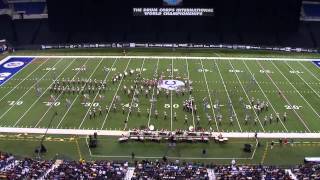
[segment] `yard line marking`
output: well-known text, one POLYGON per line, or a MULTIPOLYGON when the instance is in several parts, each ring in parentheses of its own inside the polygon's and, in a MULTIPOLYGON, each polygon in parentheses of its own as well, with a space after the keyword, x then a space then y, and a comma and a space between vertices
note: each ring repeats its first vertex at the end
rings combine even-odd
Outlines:
MULTIPOLYGON (((239 81, 243 91, 245 94, 250 105, 250 99, 246 91, 243 86, 243 85, 240 81, 238 74, 234 71, 234 75, 235 74, 238 81, 239 81)), ((252 109, 254 110, 252 110, 256 116, 257 119, 258 117, 259 123, 261 126, 264 132, 265 132, 265 130, 258 115, 257 114, 257 113, 253 107, 252 109)), ((233 70, 235 70, 235 69, 230 60, 228 61, 233 70)))
POLYGON ((204 68, 202 61, 202 59, 200 59, 200 63, 201 63, 202 70, 206 85, 208 94, 209 96, 210 103, 211 105, 211 109, 213 113, 216 125, 217 130, 219 133, 219 129, 216 117, 215 112, 213 108, 214 108, 212 101, 212 99, 210 93, 209 87, 207 82, 207 78, 205 73, 204 68))
MULTIPOLYGON (((294 73, 310 88, 318 97, 320 97, 318 93, 309 85, 310 84, 306 82, 299 74, 300 73, 294 73)), ((291 70, 295 70, 286 62, 285 63, 291 70)))
MULTIPOLYGON (((298 63, 302 66, 304 66, 302 67, 310 73, 308 74, 310 74, 316 79, 320 82, 320 79, 317 77, 316 77, 314 73, 313 73, 306 67, 305 66, 303 63, 299 62, 298 63)), ((316 82, 315 84, 317 84, 316 82)))
POLYGON ((36 71, 41 67, 42 67, 42 65, 43 65, 50 59, 45 60, 45 61, 41 63, 41 65, 40 65, 26 77, 19 82, 15 87, 3 96, 0 100, 0 102, 6 97, 15 89, 22 83, 26 80, 36 71))
MULTIPOLYGON (((295 109, 293 109, 294 112, 305 127, 309 132, 311 132, 310 130, 303 119, 301 117, 295 109)), ((277 88, 278 92, 282 92, 280 89, 276 84, 268 73, 266 73, 267 77, 269 78, 276 88, 277 88)), ((292 105, 291 104, 284 94, 282 93, 282 97, 284 98, 288 105, 292 105)), ((257 63, 264 71, 264 68, 258 60, 257 63)))
MULTIPOLYGON (((14 125, 14 128, 21 120, 31 109, 40 99, 47 91, 54 82, 52 82, 41 95, 41 96, 36 99, 33 103, 27 110, 28 111, 25 111, 23 115, 18 119, 14 125)), ((59 75, 57 78, 59 78, 73 63, 76 59, 74 59, 59 75)))
MULTIPOLYGON (((153 104, 154 103, 150 102, 149 114, 148 121, 148 128, 150 126, 151 116, 151 111, 153 104)), ((158 76, 158 69, 159 61, 161 60, 158 59, 156 67, 156 72, 154 73, 157 73, 158 76)), ((154 86, 153 89, 152 96, 152 100, 154 97, 154 93, 156 86, 154 86)))
MULTIPOLYGON (((171 113, 171 127, 170 125, 171 129, 172 132, 173 126, 173 122, 172 117, 173 113, 173 109, 172 105, 173 107, 172 98, 172 94, 173 96, 172 91, 174 90, 171 90, 170 92, 171 94, 170 101, 171 105, 170 103, 171 113)), ((173 75, 173 57, 171 60, 171 78, 172 80, 174 76, 173 75)))
MULTIPOLYGON (((14 106, 11 106, 8 110, 7 108, 7 112, 6 110, 5 113, 3 113, 0 117, 1 120, 14 106)), ((47 75, 50 71, 48 71, 38 80, 36 80, 38 81, 34 83, 31 87, 35 87, 33 86, 38 83, 41 79, 47 75)), ((25 92, 17 101, 21 100, 31 89, 34 89, 32 88, 31 88, 25 92)), ((62 61, 62 59, 61 59, 55 63, 54 66, 51 67, 55 67, 58 63, 62 61)))
MULTIPOLYGON (((132 111, 132 107, 134 100, 133 102, 134 98, 135 94, 136 94, 136 90, 138 90, 138 85, 135 85, 135 89, 133 94, 129 108, 131 108, 131 111, 129 110, 128 111, 127 118, 126 116, 126 121, 127 123, 125 123, 124 131, 127 127, 127 126, 129 118, 131 112, 132 111)), ((144 62, 145 64, 145 59, 144 58, 141 66, 140 69, 140 74, 141 76, 143 72, 144 62)), ((149 126, 148 127, 149 129, 149 126)))
POLYGON ((231 102, 231 106, 236 119, 241 132, 242 132, 242 129, 240 124, 238 118, 237 114, 235 110, 231 99, 228 91, 224 80, 220 71, 220 69, 218 63, 217 64, 216 60, 214 60, 215 66, 216 66, 221 80, 223 85, 229 101, 231 102))
MULTIPOLYGON (((190 80, 190 75, 189 68, 189 64, 186 58, 185 60, 187 68, 188 80, 189 82, 190 80)), ((193 123, 193 127, 195 127, 195 122, 194 118, 195 120, 193 108, 191 109, 192 111, 192 115, 193 123)), ((190 100, 192 97, 190 93, 189 98, 190 100)))
MULTIPOLYGON (((120 87, 124 78, 124 77, 123 75, 120 81, 116 91, 110 104, 109 107, 108 111, 102 124, 101 129, 102 130, 105 124, 107 119, 113 103, 114 103, 115 98, 117 95, 120 87)), ((124 71, 127 71, 127 69, 131 61, 131 59, 129 59, 129 60, 124 71)))
MULTIPOLYGON (((90 105, 87 111, 86 112, 85 116, 84 116, 80 125, 80 127, 81 127, 85 120, 88 114, 94 103, 96 99, 99 94, 99 92, 98 90, 90 105)), ((112 70, 110 70, 105 77, 106 78, 102 81, 105 81, 109 75, 111 71, 112 70)), ((109 69, 113 68, 118 59, 116 59, 113 63, 111 68, 109 69)), ((94 71, 89 78, 90 79, 94 73, 95 73, 98 66, 97 66, 94 71)), ((76 99, 78 97, 77 95, 76 99)), ((99 64, 100 66, 100 63, 99 64)))
MULTIPOLYGON (((51 108, 52 110, 53 106, 54 105, 50 106, 49 107, 47 110, 39 120, 34 127, 37 127, 40 123, 42 120, 50 110, 51 108)), ((72 78, 73 81, 74 79, 80 72, 81 71, 77 71, 77 72, 72 78)), ((63 93, 61 92, 58 97, 56 97, 55 101, 57 101, 63 93)), ((87 64, 88 60, 87 58, 87 60, 82 66, 87 64)))
POLYGON ((284 77, 284 75, 280 69, 271 61, 268 61, 272 63, 275 68, 276 66, 276 68, 282 75, 289 83, 296 91, 308 105, 315 113, 320 119, 320 116, 311 105, 297 89, 287 78, 285 75, 284 77))
MULTIPOLYGON (((259 81, 256 81, 258 86, 260 90, 263 94, 266 99, 269 103, 275 114, 277 113, 277 112, 271 102, 266 95, 264 91, 261 87, 259 83, 257 82, 259 81)), ((253 75, 253 74, 249 67, 247 65, 245 61, 243 59, 242 61, 251 75, 252 77, 253 75)), ((288 130, 284 124, 281 119, 283 118, 280 118, 280 121, 283 126, 288 133, 288 130)))

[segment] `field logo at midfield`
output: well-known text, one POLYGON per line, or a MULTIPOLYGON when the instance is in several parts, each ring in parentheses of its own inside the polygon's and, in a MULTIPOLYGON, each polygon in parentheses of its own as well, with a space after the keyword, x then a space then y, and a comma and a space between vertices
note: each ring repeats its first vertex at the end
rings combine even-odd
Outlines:
POLYGON ((317 60, 315 61, 312 62, 319 67, 320 67, 320 60, 317 60))
POLYGON ((172 90, 178 90, 185 86, 185 83, 181 81, 177 80, 163 80, 159 82, 158 87, 163 89, 172 90))

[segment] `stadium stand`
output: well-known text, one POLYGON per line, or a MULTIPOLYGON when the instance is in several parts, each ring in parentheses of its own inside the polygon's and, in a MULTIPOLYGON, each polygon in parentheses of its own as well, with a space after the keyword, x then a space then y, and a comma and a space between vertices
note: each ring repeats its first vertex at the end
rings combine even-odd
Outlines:
POLYGON ((158 161, 154 162, 148 161, 142 161, 136 165, 134 174, 133 175, 132 180, 147 179, 187 179, 194 180, 192 179, 203 180, 209 180, 207 169, 207 168, 197 164, 191 164, 187 163, 182 166, 172 163, 160 162, 158 161))
POLYGON ((14 10, 16 11, 25 12, 27 14, 42 14, 44 12, 46 5, 46 3, 44 2, 18 2, 20 3, 16 3, 12 4, 14 5, 14 10))
POLYGON ((301 165, 294 168, 292 168, 292 171, 296 176, 299 179, 307 180, 308 179, 320 179, 320 164, 314 164, 310 163, 312 164, 301 165))
POLYGON ((303 10, 306 16, 316 17, 320 16, 320 4, 316 4, 312 3, 314 4, 304 4, 303 6, 303 10))
POLYGON ((290 177, 289 173, 286 172, 285 169, 281 169, 276 167, 270 166, 257 166, 245 165, 239 166, 235 165, 231 165, 229 166, 216 166, 214 169, 216 178, 219 180, 220 179, 292 179, 292 177, 290 177))
POLYGON ((0 3, 0 10, 3 9, 8 8, 8 5, 6 4, 1 0, 0 3))
POLYGON ((154 179, 178 179, 201 180, 218 179, 216 180, 229 179, 263 179, 267 180, 278 179, 299 179, 303 180, 320 178, 320 163, 307 163, 295 166, 290 169, 275 166, 253 165, 239 165, 233 160, 230 165, 215 165, 212 163, 207 165, 196 163, 190 163, 177 161, 157 160, 151 161, 147 160, 135 161, 132 167, 127 161, 112 161, 106 160, 88 161, 82 160, 78 161, 62 160, 37 160, 29 158, 20 159, 9 153, 0 152, 0 178, 3 179, 123 179, 127 180, 154 179))
POLYGON ((46 178, 51 179, 123 179, 127 173, 128 163, 120 163, 108 161, 85 162, 67 161, 62 162, 57 168, 53 169, 50 173, 47 174, 46 178))
POLYGON ((6 167, 0 171, 0 178, 3 179, 38 179, 44 175, 52 166, 54 162, 55 161, 46 161, 48 160, 40 161, 27 158, 26 158, 23 160, 15 160, 15 162, 6 167))

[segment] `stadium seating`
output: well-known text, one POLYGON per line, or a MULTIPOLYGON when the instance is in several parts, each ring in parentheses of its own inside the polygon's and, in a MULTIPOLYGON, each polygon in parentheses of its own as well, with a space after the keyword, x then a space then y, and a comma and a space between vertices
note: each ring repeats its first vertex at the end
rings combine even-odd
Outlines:
POLYGON ((218 179, 216 180, 229 179, 263 179, 267 180, 280 179, 284 180, 291 179, 299 179, 303 180, 316 179, 320 179, 320 163, 308 163, 295 166, 290 169, 277 167, 278 166, 250 165, 237 165, 235 161, 230 165, 218 165, 210 164, 206 165, 197 163, 187 163, 178 161, 172 162, 165 160, 160 160, 148 161, 150 160, 135 161, 133 167, 130 167, 129 163, 124 161, 111 161, 107 160, 89 161, 79 160, 81 161, 57 160, 37 160, 29 158, 20 159, 11 154, 0 152, 0 179, 129 179, 133 180, 148 179, 178 179, 201 180, 218 179))
POLYGON ((44 12, 46 4, 45 2, 31 2, 33 3, 28 2, 24 3, 25 2, 22 2, 18 3, 14 3, 14 10, 17 11, 22 11, 26 13, 27 14, 42 14, 44 12))
POLYGON ((119 163, 107 161, 87 162, 65 161, 64 162, 50 172, 46 177, 46 178, 51 179, 123 179, 125 176, 127 171, 128 165, 127 163, 119 163))
POLYGON ((299 179, 307 180, 308 179, 320 179, 320 164, 308 164, 306 165, 301 165, 294 168, 292 168, 292 171, 296 176, 299 179))
POLYGON ((0 3, 0 9, 3 9, 8 8, 8 5, 6 4, 1 0, 0 3))
POLYGON ((320 4, 304 4, 303 7, 304 12, 306 16, 316 17, 320 17, 320 4))
POLYGON ((249 166, 244 165, 240 166, 232 165, 228 166, 216 166, 214 169, 216 178, 219 180, 222 179, 291 179, 289 174, 285 172, 285 171, 286 170, 275 167, 269 166, 255 166, 247 165, 249 166))
POLYGON ((168 163, 156 161, 157 162, 146 161, 142 161, 136 165, 132 180, 149 179, 188 179, 207 180, 209 179, 207 171, 207 168, 204 167, 200 165, 194 164, 185 164, 182 166, 172 163, 168 163))
POLYGON ((0 171, 0 178, 5 179, 37 179, 43 176, 52 166, 54 162, 52 161, 45 161, 47 160, 41 161, 35 160, 27 158, 23 160, 15 160, 15 162, 9 166, 8 166, 4 169, 0 171))

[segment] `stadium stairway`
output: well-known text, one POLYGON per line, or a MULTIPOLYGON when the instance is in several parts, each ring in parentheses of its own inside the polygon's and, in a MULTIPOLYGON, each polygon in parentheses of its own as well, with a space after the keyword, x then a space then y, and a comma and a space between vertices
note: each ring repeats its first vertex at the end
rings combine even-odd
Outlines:
POLYGON ((43 176, 39 178, 39 180, 43 180, 47 179, 47 175, 61 164, 63 163, 63 160, 56 160, 54 164, 52 166, 43 176))
POLYGON ((208 173, 209 180, 216 180, 216 177, 213 169, 207 169, 208 173))
POLYGON ((298 179, 294 173, 292 173, 291 169, 287 169, 285 170, 287 174, 288 173, 293 180, 298 180, 298 179))
POLYGON ((129 167, 124 179, 125 180, 131 180, 132 176, 133 178, 134 170, 136 168, 133 167, 129 167))

